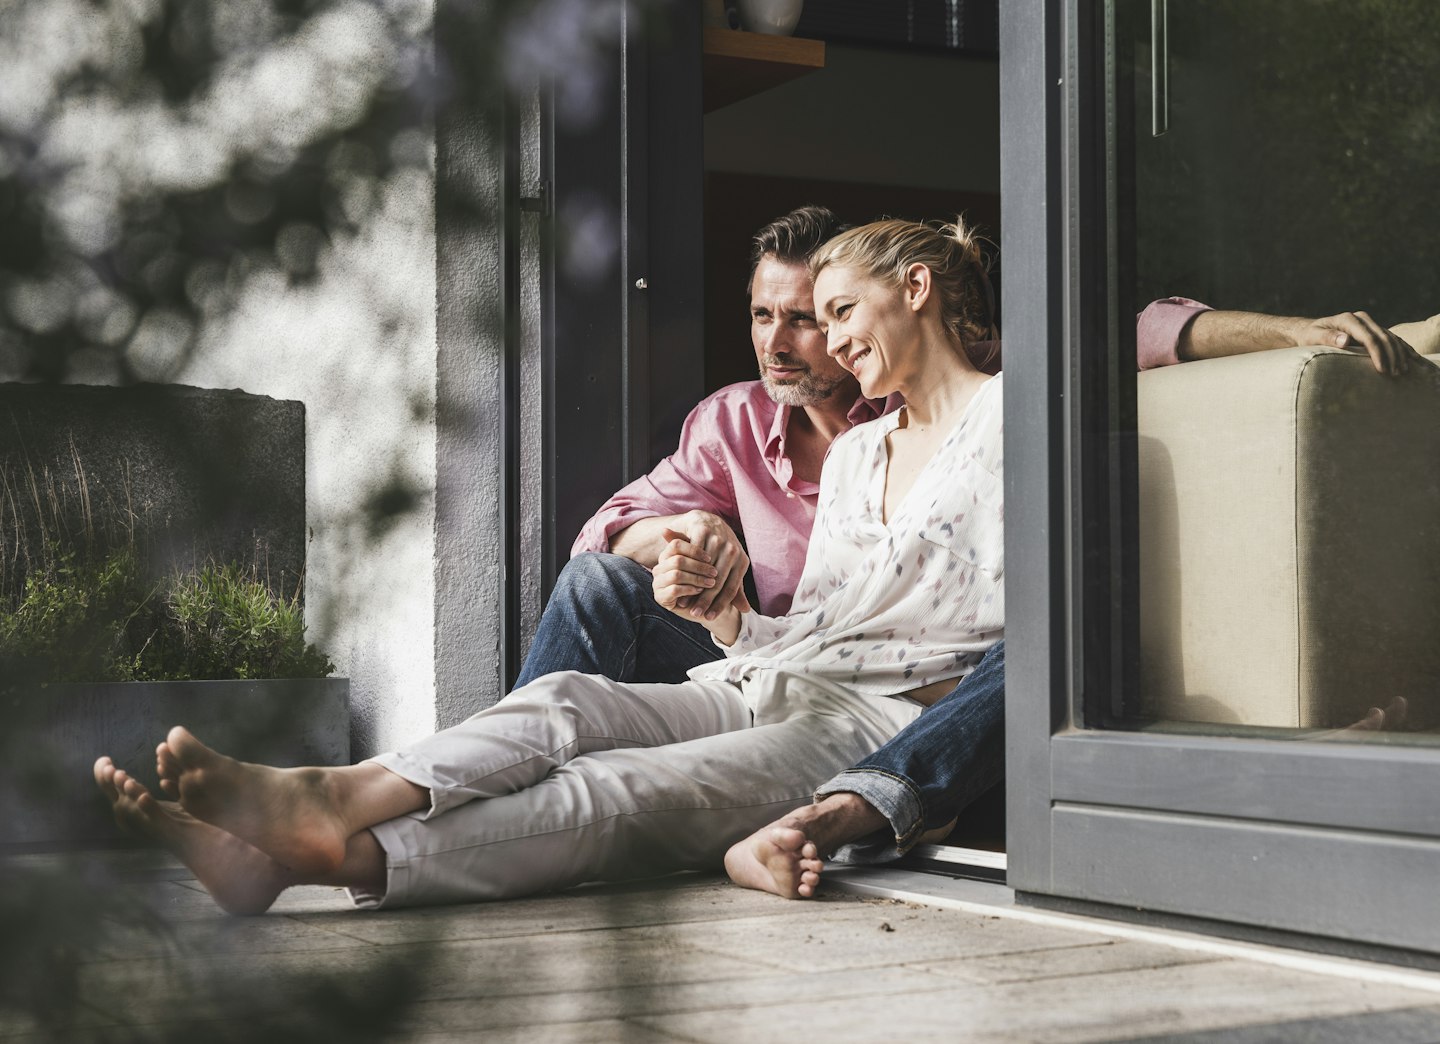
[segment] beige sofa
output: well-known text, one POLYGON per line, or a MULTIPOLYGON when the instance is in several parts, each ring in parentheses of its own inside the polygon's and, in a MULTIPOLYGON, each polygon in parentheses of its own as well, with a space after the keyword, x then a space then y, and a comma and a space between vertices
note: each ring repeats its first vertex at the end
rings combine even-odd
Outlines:
MULTIPOLYGON (((1138 378, 1140 511, 1141 693, 1147 718, 1276 727, 1335 728, 1359 721, 1372 708, 1404 696, 1412 728, 1440 725, 1440 366, 1424 366, 1396 379, 1376 374, 1366 357, 1328 348, 1296 348, 1147 371, 1138 378)), ((1419 350, 1440 351, 1440 315, 1396 330, 1419 350)))

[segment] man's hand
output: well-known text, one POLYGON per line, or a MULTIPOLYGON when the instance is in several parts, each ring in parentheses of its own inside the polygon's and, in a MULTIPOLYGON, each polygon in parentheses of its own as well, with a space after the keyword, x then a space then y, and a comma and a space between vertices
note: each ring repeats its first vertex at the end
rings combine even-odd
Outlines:
POLYGON ((686 533, 667 529, 664 534, 667 541, 652 572, 652 589, 657 603, 680 616, 695 619, 708 629, 724 646, 732 645, 738 636, 741 612, 750 610, 742 592, 739 597, 720 603, 718 608, 703 607, 699 602, 702 597, 713 594, 717 584, 716 569, 707 562, 709 555, 701 546, 689 539, 686 533))
POLYGON ((743 582, 750 563, 738 537, 727 523, 717 515, 703 510, 693 510, 682 514, 642 519, 611 537, 611 552, 629 557, 654 571, 674 533, 696 551, 689 557, 694 567, 688 571, 697 577, 708 575, 714 582, 701 587, 678 604, 678 608, 702 610, 697 619, 732 604, 742 612, 752 611, 743 590, 743 582))
POLYGON ((1365 311, 1340 313, 1336 315, 1313 320, 1294 319, 1295 328, 1292 335, 1297 346, 1322 345, 1366 352, 1378 372, 1395 375, 1407 372, 1412 361, 1419 361, 1419 356, 1409 344, 1391 331, 1381 326, 1365 311))

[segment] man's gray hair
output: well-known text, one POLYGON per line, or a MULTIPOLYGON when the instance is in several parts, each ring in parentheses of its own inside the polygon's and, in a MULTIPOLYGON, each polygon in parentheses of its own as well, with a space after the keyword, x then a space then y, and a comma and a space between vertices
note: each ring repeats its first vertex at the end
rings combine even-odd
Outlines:
POLYGON ((811 255, 830 239, 852 227, 841 221, 828 207, 809 205, 795 209, 761 228, 752 239, 750 263, 750 283, 762 258, 769 256, 784 264, 807 265, 811 255))

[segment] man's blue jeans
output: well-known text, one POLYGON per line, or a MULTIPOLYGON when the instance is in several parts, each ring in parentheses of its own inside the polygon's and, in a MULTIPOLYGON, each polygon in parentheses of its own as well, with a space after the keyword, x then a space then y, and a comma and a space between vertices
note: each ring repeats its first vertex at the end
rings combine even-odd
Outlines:
POLYGON ((843 847, 835 856, 840 862, 874 862, 896 857, 911 848, 923 832, 945 825, 1004 778, 1004 641, 1000 641, 959 685, 873 754, 818 788, 815 797, 844 792, 856 793, 888 818, 894 831, 894 842, 877 836, 862 843, 843 847))
POLYGON ((572 558, 560 572, 515 685, 516 689, 545 674, 566 670, 597 674, 622 682, 684 682, 691 667, 721 658, 723 654, 702 624, 683 619, 658 604, 653 597, 650 572, 631 560, 615 554, 587 553, 572 558))
MULTIPOLYGON (((836 855, 843 861, 877 861, 904 853, 924 831, 951 822, 963 809, 1004 778, 1004 645, 1003 640, 949 693, 876 752, 817 789, 817 797, 839 792, 855 792, 888 818, 894 830, 894 841, 848 846, 836 855)), ((577 556, 564 567, 545 610, 515 687, 561 669, 603 675, 618 681, 676 682, 685 680, 689 668, 721 657, 706 628, 675 615, 654 602, 649 571, 620 555, 591 553, 577 556)))

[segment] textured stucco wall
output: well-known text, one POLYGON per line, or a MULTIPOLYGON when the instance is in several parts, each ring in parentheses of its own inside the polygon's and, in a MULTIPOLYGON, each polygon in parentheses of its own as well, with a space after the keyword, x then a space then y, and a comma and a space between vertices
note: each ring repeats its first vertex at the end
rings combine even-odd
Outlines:
POLYGON ((502 346, 499 322, 502 281, 498 220, 500 191, 499 126, 494 109, 477 107, 442 113, 438 123, 438 169, 440 184, 436 215, 439 250, 437 315, 439 331, 437 388, 439 489, 436 524, 435 656, 438 723, 450 724, 497 700, 502 580, 500 539, 501 483, 501 432, 500 393, 502 346))
POLYGON ((322 261, 319 280, 312 286, 288 287, 282 278, 252 286, 228 321, 203 343, 182 378, 186 383, 243 390, 304 401, 307 411, 308 620, 314 637, 328 648, 340 672, 352 678, 353 753, 360 758, 428 734, 435 729, 434 635, 436 434, 434 396, 436 366, 434 178, 413 168, 390 178, 362 235, 339 242, 322 261), (417 495, 385 527, 373 525, 373 503, 380 492, 404 488, 417 495))

